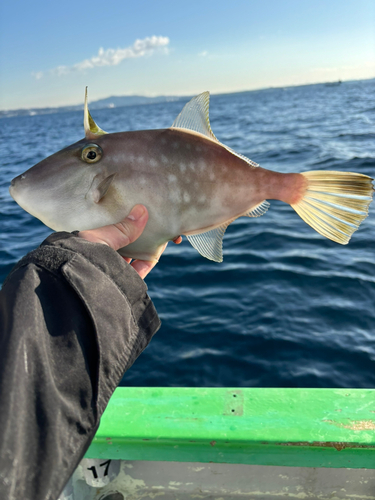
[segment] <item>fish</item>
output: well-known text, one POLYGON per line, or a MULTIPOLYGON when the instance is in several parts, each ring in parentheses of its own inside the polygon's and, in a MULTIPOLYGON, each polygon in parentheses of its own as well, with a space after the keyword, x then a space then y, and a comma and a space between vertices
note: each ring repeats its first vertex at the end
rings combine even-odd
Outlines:
POLYGON ((162 129, 107 133, 96 124, 89 110, 86 87, 84 106, 84 138, 43 160, 11 181, 10 194, 21 207, 53 230, 60 231, 88 230, 118 222, 125 218, 136 204, 144 204, 149 212, 149 219, 141 236, 134 242, 118 251, 123 257, 157 262, 166 243, 184 234, 195 249, 204 257, 216 262, 223 261, 222 240, 227 227, 240 216, 257 217, 264 215, 270 206, 268 200, 277 199, 289 204, 302 219, 320 234, 340 244, 347 244, 351 236, 367 216, 374 189, 371 177, 360 173, 333 171, 310 171, 299 173, 285 173, 268 170, 220 142, 212 131, 209 118, 209 92, 200 93, 186 104, 170 128, 162 129))

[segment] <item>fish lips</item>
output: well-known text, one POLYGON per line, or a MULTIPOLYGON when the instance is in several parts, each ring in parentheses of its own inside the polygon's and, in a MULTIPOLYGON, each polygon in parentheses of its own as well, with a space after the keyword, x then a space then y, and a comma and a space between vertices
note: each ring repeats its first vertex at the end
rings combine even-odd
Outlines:
POLYGON ((38 209, 39 203, 35 203, 35 193, 31 186, 29 182, 27 182, 28 178, 27 173, 24 173, 12 179, 9 189, 9 192, 11 196, 18 205, 27 212, 36 217, 44 221, 44 217, 39 213, 38 209))
POLYGON ((23 182, 26 178, 27 175, 24 173, 12 179, 9 189, 10 194, 15 201, 23 208, 27 210, 24 205, 22 201, 22 191, 23 193, 25 187, 25 183, 23 182))

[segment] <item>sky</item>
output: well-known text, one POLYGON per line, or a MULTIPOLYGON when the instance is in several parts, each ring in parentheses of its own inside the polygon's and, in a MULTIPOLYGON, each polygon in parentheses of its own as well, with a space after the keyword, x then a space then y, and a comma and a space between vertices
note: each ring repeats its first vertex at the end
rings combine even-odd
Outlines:
POLYGON ((3 0, 0 5, 0 110, 80 104, 83 100, 84 88, 88 84, 90 101, 114 95, 192 95, 207 90, 213 93, 224 93, 268 87, 288 86, 329 81, 375 78, 375 0, 174 0, 89 0, 66 0, 59 2, 36 0, 3 0))

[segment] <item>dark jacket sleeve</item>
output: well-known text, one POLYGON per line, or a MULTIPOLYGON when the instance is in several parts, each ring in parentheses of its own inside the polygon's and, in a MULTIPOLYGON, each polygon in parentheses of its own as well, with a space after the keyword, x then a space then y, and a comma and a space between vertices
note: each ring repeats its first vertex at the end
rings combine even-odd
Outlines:
POLYGON ((124 374, 147 345, 161 324, 147 292, 146 285, 134 270, 116 252, 105 245, 92 243, 69 233, 56 233, 47 238, 43 244, 20 261, 7 278, 0 295, 0 499, 19 500, 54 500, 58 497, 65 484, 84 455, 98 427, 100 418, 113 392, 124 374))

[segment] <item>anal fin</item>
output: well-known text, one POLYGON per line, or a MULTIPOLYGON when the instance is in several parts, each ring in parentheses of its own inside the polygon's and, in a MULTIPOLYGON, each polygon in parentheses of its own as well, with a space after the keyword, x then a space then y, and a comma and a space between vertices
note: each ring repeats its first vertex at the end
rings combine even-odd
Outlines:
POLYGON ((204 257, 210 260, 217 262, 223 262, 222 245, 222 240, 225 232, 232 220, 229 221, 213 229, 203 233, 191 235, 187 235, 187 238, 191 245, 204 257))
POLYGON ((242 216, 255 217, 259 217, 266 213, 270 205, 265 199, 263 201, 251 209, 238 216, 233 218, 219 226, 206 232, 192 235, 187 235, 187 238, 190 243, 203 257, 216 262, 223 262, 222 243, 223 237, 227 228, 233 221, 242 216))
POLYGON ((243 216, 254 217, 259 217, 265 214, 270 206, 269 202, 265 200, 263 200, 263 201, 254 207, 250 210, 244 213, 243 216))

